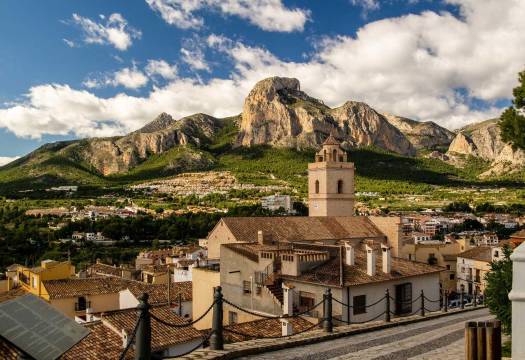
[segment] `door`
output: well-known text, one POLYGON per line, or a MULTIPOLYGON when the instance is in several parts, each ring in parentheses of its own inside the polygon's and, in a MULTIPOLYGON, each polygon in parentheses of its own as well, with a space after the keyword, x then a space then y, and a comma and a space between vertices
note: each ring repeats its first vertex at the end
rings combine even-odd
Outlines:
POLYGON ((396 286, 395 311, 396 315, 400 315, 407 314, 412 312, 412 283, 407 283, 405 284, 401 284, 396 286))

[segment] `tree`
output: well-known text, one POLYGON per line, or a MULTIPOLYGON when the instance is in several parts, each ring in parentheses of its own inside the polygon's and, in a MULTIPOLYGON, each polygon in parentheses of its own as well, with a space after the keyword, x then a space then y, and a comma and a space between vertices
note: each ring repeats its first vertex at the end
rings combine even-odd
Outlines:
POLYGON ((514 98, 512 102, 514 104, 504 111, 500 118, 498 124, 501 131, 501 136, 503 141, 512 143, 514 148, 518 148, 525 149, 525 114, 524 116, 525 108, 525 71, 522 71, 519 75, 519 79, 520 85, 513 89, 514 98))
POLYGON ((503 330, 506 334, 511 334, 511 325, 512 321, 511 312, 511 302, 508 297, 509 293, 512 288, 512 262, 510 259, 511 249, 507 246, 503 247, 504 258, 499 261, 492 262, 490 271, 485 276, 486 283, 487 283, 484 294, 485 298, 485 302, 491 313, 495 315, 502 322, 503 330))

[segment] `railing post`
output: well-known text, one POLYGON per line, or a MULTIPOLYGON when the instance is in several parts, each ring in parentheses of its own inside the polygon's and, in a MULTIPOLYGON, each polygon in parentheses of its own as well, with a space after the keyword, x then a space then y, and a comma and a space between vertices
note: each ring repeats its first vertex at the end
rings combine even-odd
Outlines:
POLYGON ((139 303, 137 307, 138 311, 139 321, 135 338, 135 360, 151 360, 151 322, 149 310, 150 306, 148 302, 149 295, 147 293, 143 293, 139 298, 139 303))
POLYGON ((462 290, 460 294, 460 304, 461 302, 460 306, 462 310, 463 309, 465 308, 464 299, 464 291, 462 290))
POLYGON ((420 313, 423 318, 425 315, 425 297, 424 292, 425 291, 421 290, 421 296, 420 294, 421 300, 421 306, 420 313))
POLYGON ((477 360, 486 360, 486 325, 485 321, 480 321, 477 325, 477 360))
POLYGON ((389 289, 386 289, 385 294, 386 305, 385 312, 385 322, 390 322, 391 320, 390 314, 391 316, 390 307, 390 300, 389 289))
POLYGON ((497 320, 487 321, 486 326, 486 360, 501 360, 502 355, 501 352, 501 321, 497 320))
POLYGON ((323 310, 324 308, 323 315, 324 315, 323 328, 325 332, 333 332, 332 306, 332 296, 331 291, 330 289, 326 289, 325 294, 323 294, 323 306, 324 304, 323 310))
POLYGON ((218 286, 214 288, 214 303, 213 310, 212 329, 212 333, 210 337, 210 346, 211 350, 224 350, 223 325, 223 302, 222 287, 218 286))
POLYGON ((444 312, 448 312, 448 290, 445 290, 444 299, 444 312))
POLYGON ((465 360, 477 360, 477 322, 473 321, 465 322, 465 360))

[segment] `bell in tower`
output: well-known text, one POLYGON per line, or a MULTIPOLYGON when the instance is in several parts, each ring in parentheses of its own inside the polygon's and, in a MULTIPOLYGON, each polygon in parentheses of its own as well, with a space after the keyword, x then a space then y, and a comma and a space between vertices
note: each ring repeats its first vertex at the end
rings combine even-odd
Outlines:
POLYGON ((331 133, 323 144, 321 149, 315 156, 315 162, 308 164, 309 216, 354 216, 354 164, 348 161, 347 153, 341 148, 340 144, 331 133))

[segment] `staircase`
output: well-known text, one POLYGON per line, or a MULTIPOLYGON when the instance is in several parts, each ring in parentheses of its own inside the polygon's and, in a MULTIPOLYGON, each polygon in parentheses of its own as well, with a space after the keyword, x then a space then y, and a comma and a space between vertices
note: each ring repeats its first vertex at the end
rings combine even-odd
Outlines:
POLYGON ((282 280, 279 278, 272 283, 265 286, 275 298, 282 306, 283 302, 283 297, 282 280))

